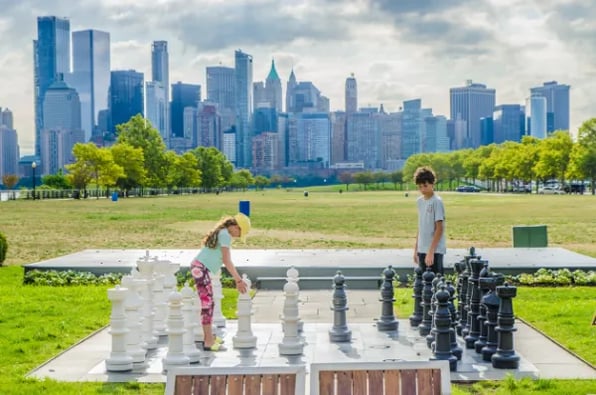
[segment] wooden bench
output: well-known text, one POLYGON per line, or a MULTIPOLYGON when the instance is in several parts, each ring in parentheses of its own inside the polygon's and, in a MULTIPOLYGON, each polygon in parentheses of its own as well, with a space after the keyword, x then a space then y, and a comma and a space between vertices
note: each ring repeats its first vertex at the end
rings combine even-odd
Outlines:
POLYGON ((416 394, 427 395, 451 394, 450 373, 448 361, 417 361, 407 362, 366 362, 344 363, 311 363, 310 378, 310 395, 412 395, 416 394))
POLYGON ((228 367, 211 367, 207 366, 187 367, 175 367, 168 370, 165 392, 166 395, 299 395, 305 394, 305 366, 300 364, 295 366, 261 367, 244 367, 240 366, 228 367))

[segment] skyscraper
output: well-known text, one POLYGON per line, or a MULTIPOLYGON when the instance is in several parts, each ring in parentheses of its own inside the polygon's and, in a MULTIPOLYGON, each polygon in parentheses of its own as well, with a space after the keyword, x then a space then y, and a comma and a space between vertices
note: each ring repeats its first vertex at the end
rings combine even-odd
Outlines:
POLYGON ((451 120, 463 119, 467 124, 467 133, 465 147, 476 148, 481 145, 481 118, 492 117, 495 105, 495 97, 496 93, 495 89, 489 89, 483 84, 474 83, 469 79, 464 87, 456 87, 450 89, 450 98, 451 120))
POLYGON ((2 182, 2 177, 6 175, 18 175, 18 169, 19 151, 17 133, 13 128, 12 113, 9 109, 4 109, 0 108, 0 185, 2 182))
POLYGON ((525 116, 523 107, 518 104, 505 104, 496 106, 493 115, 493 120, 494 142, 499 144, 506 141, 512 141, 519 142, 525 133, 525 116))
POLYGON ((294 104, 293 99, 294 101, 293 93, 294 89, 297 85, 297 80, 294 72, 292 68, 291 74, 288 79, 286 86, 286 112, 289 113, 294 112, 294 104))
POLYGON ((163 110, 164 112, 161 116, 165 121, 165 125, 164 136, 167 136, 166 145, 168 144, 168 140, 171 136, 171 123, 170 118, 171 118, 169 106, 170 97, 169 70, 169 57, 167 45, 167 41, 154 41, 152 44, 152 81, 161 83, 163 95, 163 100, 166 105, 163 110))
POLYGON ((559 84, 555 81, 551 81, 549 82, 544 82, 543 86, 531 88, 531 96, 538 95, 542 96, 546 98, 546 103, 547 119, 552 119, 552 122, 548 122, 547 128, 547 132, 551 132, 555 130, 569 130, 570 124, 570 97, 569 93, 570 87, 569 85, 559 84))
POLYGON ((527 123, 528 134, 537 138, 542 139, 547 138, 547 99, 543 96, 537 93, 527 99, 526 109, 527 109, 526 115, 529 117, 527 123))
POLYGON ((34 96, 35 106, 35 154, 40 156, 41 132, 43 125, 43 104, 46 92, 49 87, 55 80, 58 74, 66 74, 70 72, 70 23, 68 19, 64 18, 58 18, 54 16, 37 17, 37 39, 33 41, 34 53, 34 96))
MULTIPOLYGON (((89 141, 94 133, 99 120, 99 112, 108 108, 108 96, 110 81, 110 35, 106 32, 95 30, 85 30, 72 32, 73 54, 73 72, 65 77, 67 84, 77 90, 81 104, 81 121, 84 134, 84 141, 89 141)), ((98 130, 98 135, 104 134, 105 130, 98 130)))
POLYGON ((201 85, 188 84, 180 82, 175 83, 177 84, 172 84, 172 100, 170 104, 171 124, 171 135, 173 138, 184 137, 183 119, 184 109, 188 107, 198 108, 198 104, 201 100, 201 85))
POLYGON ((144 115, 144 97, 143 92, 144 78, 144 74, 133 70, 119 70, 111 72, 110 99, 111 126, 110 131, 116 134, 116 126, 120 124, 128 122, 130 118, 138 114, 144 115))
POLYGON ((168 137, 166 133, 166 121, 165 117, 166 113, 165 108, 170 105, 165 102, 165 95, 163 85, 158 81, 147 81, 145 88, 145 110, 146 118, 156 130, 158 130, 164 142, 168 142, 168 137))
POLYGON ((345 87, 345 110, 347 115, 354 113, 358 111, 357 83, 353 73, 350 77, 346 78, 345 87))
POLYGON ((242 52, 240 49, 235 52, 235 98, 236 120, 236 167, 240 167, 249 168, 251 165, 252 149, 251 136, 252 138, 251 127, 251 117, 253 110, 253 102, 252 98, 253 88, 253 60, 252 56, 242 52))
POLYGON ((220 112, 224 109, 234 109, 235 107, 234 95, 235 87, 235 69, 230 67, 218 66, 206 67, 207 100, 218 104, 220 112))
POLYGON ((273 107, 277 113, 278 113, 283 111, 282 102, 282 90, 281 81, 277 72, 274 61, 272 59, 270 71, 266 79, 265 84, 265 96, 267 100, 270 104, 272 109, 273 107))
POLYGON ((46 91, 43 106, 43 113, 44 125, 41 136, 41 156, 42 170, 40 174, 53 174, 72 161, 72 149, 75 143, 83 142, 84 136, 81 126, 81 106, 77 91, 67 85, 59 74, 58 78, 46 91))

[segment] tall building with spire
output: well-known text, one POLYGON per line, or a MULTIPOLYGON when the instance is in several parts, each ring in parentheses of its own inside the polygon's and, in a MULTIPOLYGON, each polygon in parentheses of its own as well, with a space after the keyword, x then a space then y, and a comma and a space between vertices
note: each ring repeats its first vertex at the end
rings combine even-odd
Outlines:
POLYGON ((55 16, 45 16, 37 18, 37 39, 33 41, 34 53, 34 79, 35 123, 35 154, 39 156, 41 152, 41 131, 44 127, 43 116, 43 105, 46 91, 54 82, 59 74, 64 75, 70 73, 70 21, 65 18, 59 18, 55 16))
POLYGON ((345 87, 345 110, 348 115, 352 114, 358 111, 358 102, 357 87, 357 83, 353 73, 352 73, 350 77, 346 78, 345 87))
POLYGON ((294 72, 293 68, 287 82, 286 91, 286 111, 287 113, 294 112, 293 92, 297 85, 297 81, 294 72))
POLYGON ((265 82, 265 96, 271 107, 275 109, 277 113, 281 112, 283 111, 282 102, 282 90, 281 81, 277 72, 274 61, 273 59, 271 63, 271 68, 265 82))

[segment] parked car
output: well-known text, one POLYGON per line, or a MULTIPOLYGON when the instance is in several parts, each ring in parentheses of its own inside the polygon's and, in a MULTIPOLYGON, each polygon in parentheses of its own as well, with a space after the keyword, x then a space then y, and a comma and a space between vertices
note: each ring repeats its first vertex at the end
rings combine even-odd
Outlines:
POLYGON ((560 195, 565 194, 565 191, 562 189, 558 187, 552 186, 546 186, 539 188, 538 193, 539 194, 553 194, 557 195, 562 194, 560 195))
POLYGON ((477 187, 472 185, 469 185, 465 186, 458 186, 456 189, 457 192, 480 192, 480 188, 477 187))

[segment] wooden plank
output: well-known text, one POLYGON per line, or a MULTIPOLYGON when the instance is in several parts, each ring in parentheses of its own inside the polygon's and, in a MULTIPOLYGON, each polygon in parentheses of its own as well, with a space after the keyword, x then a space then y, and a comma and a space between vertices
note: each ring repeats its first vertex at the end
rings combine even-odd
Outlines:
POLYGON ((227 378, 227 390, 228 395, 243 395, 244 390, 243 375, 238 374, 240 375, 229 375, 227 378))
POLYGON ((401 371, 401 394, 416 394, 416 370, 410 369, 405 369, 401 371))
POLYGON ((280 386, 280 395, 302 395, 300 394, 296 394, 296 382, 297 378, 295 374, 281 374, 279 378, 280 386))
POLYGON ((226 380, 227 376, 223 375, 212 375, 210 381, 210 395, 226 395, 226 380))
POLYGON ((420 369, 415 372, 417 372, 418 393, 424 394, 435 395, 432 391, 432 369, 420 369))
POLYGON ((278 388, 278 383, 279 375, 275 374, 263 374, 261 381, 262 383, 262 391, 264 394, 279 395, 278 388))
POLYGON ((367 375, 368 377, 367 371, 363 370, 355 370, 352 372, 353 384, 353 395, 367 395, 367 375))
POLYGON ((192 377, 190 376, 176 376, 175 378, 175 382, 174 395, 185 395, 190 393, 191 392, 192 384, 192 377))
POLYGON ((368 386, 370 394, 384 394, 383 379, 383 370, 368 370, 368 386))
POLYGON ((336 373, 337 383, 337 394, 348 395, 352 394, 352 371, 339 371, 336 373))
POLYGON ((335 371, 321 371, 319 374, 319 391, 320 395, 336 395, 335 388, 335 371))
POLYGON ((441 394, 443 389, 441 386, 442 377, 441 374, 441 370, 439 369, 432 369, 432 393, 435 394, 439 395, 441 394))
POLYGON ((256 374, 252 374, 254 375, 249 375, 245 376, 245 391, 243 395, 260 395, 261 393, 261 376, 256 374))
POLYGON ((209 376, 193 376, 193 395, 196 395, 209 394, 209 376))
POLYGON ((399 395, 400 393, 400 374, 399 370, 392 369, 384 371, 385 394, 388 395, 394 395, 392 394, 399 395))

